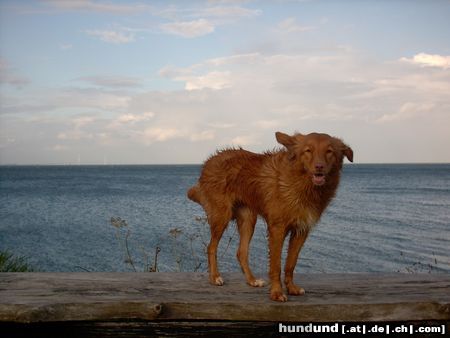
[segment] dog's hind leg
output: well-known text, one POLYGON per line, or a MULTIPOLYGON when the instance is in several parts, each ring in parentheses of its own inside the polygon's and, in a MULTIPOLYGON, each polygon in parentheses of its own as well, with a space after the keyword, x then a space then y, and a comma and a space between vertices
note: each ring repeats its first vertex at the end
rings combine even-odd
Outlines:
POLYGON ((228 224, 231 219, 232 213, 231 208, 222 207, 224 208, 215 208, 214 212, 208 213, 208 223, 210 224, 211 236, 210 242, 208 246, 208 257, 209 275, 209 279, 211 284, 220 286, 224 284, 224 282, 218 270, 217 261, 217 250, 219 242, 222 236, 224 231, 228 224))
POLYGON ((249 266, 248 259, 249 244, 253 235, 257 219, 257 214, 252 211, 246 207, 239 207, 235 212, 236 219, 240 237, 239 247, 237 251, 237 258, 240 264, 248 284, 255 287, 260 287, 265 285, 264 280, 255 278, 249 266))

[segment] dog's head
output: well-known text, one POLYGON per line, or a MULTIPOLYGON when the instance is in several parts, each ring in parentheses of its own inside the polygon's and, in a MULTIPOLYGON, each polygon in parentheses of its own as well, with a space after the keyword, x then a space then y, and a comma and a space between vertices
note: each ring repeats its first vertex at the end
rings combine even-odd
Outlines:
POLYGON ((288 159, 300 166, 300 170, 304 170, 307 174, 311 176, 312 183, 317 186, 321 186, 325 184, 328 176, 335 170, 341 170, 344 156, 351 162, 353 162, 353 150, 340 139, 325 134, 313 133, 307 135, 297 134, 291 136, 277 131, 276 136, 277 141, 287 148, 288 159))

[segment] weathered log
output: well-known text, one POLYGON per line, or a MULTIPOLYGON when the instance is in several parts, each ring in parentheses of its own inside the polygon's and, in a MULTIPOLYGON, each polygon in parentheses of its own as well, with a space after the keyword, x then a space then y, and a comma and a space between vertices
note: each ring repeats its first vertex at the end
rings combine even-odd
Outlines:
POLYGON ((219 287, 210 285, 206 274, 196 273, 0 273, 0 328, 30 329, 35 326, 52 327, 57 322, 60 328, 71 327, 97 329, 101 327, 127 327, 138 331, 151 327, 154 332, 163 327, 198 327, 219 326, 231 330, 249 323, 262 328, 275 327, 277 323, 331 322, 450 322, 450 274, 325 274, 297 275, 298 283, 307 290, 304 296, 290 296, 287 303, 277 303, 269 299, 267 287, 255 288, 245 284, 243 276, 237 273, 223 274, 225 285, 219 287))

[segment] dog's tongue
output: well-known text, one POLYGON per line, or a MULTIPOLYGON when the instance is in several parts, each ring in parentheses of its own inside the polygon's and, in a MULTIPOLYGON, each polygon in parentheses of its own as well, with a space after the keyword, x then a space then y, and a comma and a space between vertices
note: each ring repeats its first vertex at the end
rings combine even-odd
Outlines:
POLYGON ((313 182, 315 185, 319 185, 319 186, 324 184, 325 182, 325 176, 323 175, 313 175, 313 182))

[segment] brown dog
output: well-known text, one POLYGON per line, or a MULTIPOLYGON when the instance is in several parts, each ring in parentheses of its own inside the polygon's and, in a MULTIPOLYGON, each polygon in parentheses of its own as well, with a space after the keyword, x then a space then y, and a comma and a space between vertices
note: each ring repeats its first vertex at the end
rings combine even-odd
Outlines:
POLYGON ((240 241, 237 256, 248 284, 252 286, 264 286, 264 280, 254 278, 248 263, 248 247, 253 234, 258 214, 264 218, 268 226, 269 252, 270 258, 269 276, 271 283, 270 296, 272 300, 285 302, 288 298, 283 293, 280 279, 281 267, 281 254, 285 237, 290 233, 289 245, 285 268, 285 283, 288 295, 304 295, 304 289, 294 284, 293 273, 300 251, 311 229, 318 221, 322 213, 334 196, 338 185, 344 156, 353 162, 353 151, 339 139, 323 134, 314 133, 306 135, 298 134, 291 136, 277 131, 275 139, 287 149, 259 154, 240 149, 230 149, 219 151, 205 162, 198 183, 188 191, 188 197, 201 205, 206 212, 211 231, 211 238, 208 248, 209 280, 214 285, 224 285, 217 267, 217 247, 222 235, 230 220, 236 219, 240 237, 240 241))

